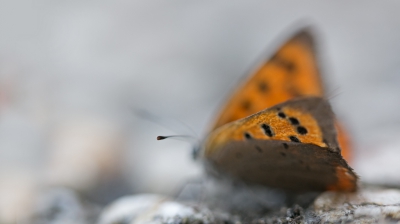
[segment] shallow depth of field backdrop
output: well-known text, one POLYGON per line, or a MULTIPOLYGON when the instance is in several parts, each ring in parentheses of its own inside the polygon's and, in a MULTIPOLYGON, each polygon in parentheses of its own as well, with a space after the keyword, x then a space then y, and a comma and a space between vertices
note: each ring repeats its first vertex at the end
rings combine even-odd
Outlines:
POLYGON ((158 135, 190 133, 179 126, 177 120, 189 126, 202 138, 219 105, 264 51, 278 47, 273 45, 281 37, 285 37, 298 23, 315 25, 319 34, 318 40, 329 97, 336 113, 352 134, 355 149, 352 165, 363 181, 391 184, 400 184, 398 161, 400 157, 400 27, 399 2, 389 1, 268 1, 122 1, 36 1, 2 1, 0 12, 0 210, 18 202, 25 205, 43 188, 50 185, 68 186, 81 191, 96 191, 107 185, 116 194, 102 200, 106 202, 126 193, 154 192, 174 194, 185 181, 200 175, 201 167, 190 159, 190 144, 173 140, 158 142, 154 139, 158 135), (143 120, 131 112, 136 109, 145 109, 166 120, 169 127, 177 133, 155 123, 143 120))

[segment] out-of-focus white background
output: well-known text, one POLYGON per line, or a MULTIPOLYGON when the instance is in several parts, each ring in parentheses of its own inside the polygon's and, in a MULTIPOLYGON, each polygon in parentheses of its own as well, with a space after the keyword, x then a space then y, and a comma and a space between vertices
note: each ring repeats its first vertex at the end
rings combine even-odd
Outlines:
MULTIPOLYGON (((105 186, 121 193, 156 192, 174 194, 186 180, 198 176, 202 168, 190 159, 190 144, 172 140, 159 142, 154 139, 158 135, 177 134, 162 126, 139 118, 132 113, 132 109, 145 109, 167 120, 178 120, 185 123, 203 137, 219 105, 265 50, 277 47, 273 45, 301 21, 316 27, 320 34, 318 41, 331 101, 337 114, 352 134, 355 147, 353 166, 364 182, 399 184, 400 139, 400 29, 399 2, 389 1, 253 1, 122 1, 35 1, 1 1, 0 14, 0 215, 13 213, 12 205, 20 211, 22 205, 28 208, 37 192, 48 186, 67 186, 85 192, 95 191, 105 186)), ((183 132, 178 127, 168 127, 183 132)))

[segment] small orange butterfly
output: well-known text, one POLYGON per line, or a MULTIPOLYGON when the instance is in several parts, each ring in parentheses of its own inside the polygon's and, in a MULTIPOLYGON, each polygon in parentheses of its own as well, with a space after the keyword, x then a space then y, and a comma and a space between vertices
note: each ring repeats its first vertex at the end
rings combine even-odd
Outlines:
POLYGON ((272 57, 268 60, 240 87, 233 94, 222 109, 210 133, 199 151, 199 155, 211 171, 251 184, 261 185, 298 192, 309 191, 342 191, 351 192, 356 190, 358 177, 349 166, 343 156, 347 159, 349 155, 349 146, 346 134, 335 119, 329 103, 324 99, 324 90, 318 66, 314 43, 310 30, 303 29, 281 46, 272 57))
POLYGON ((334 115, 327 101, 323 99, 324 95, 324 90, 318 66, 314 43, 310 31, 305 29, 300 31, 278 49, 276 53, 255 72, 243 86, 239 87, 222 110, 205 142, 200 155, 214 170, 245 182, 296 191, 355 191, 357 187, 357 177, 342 156, 349 157, 349 145, 344 131, 334 119, 334 115))

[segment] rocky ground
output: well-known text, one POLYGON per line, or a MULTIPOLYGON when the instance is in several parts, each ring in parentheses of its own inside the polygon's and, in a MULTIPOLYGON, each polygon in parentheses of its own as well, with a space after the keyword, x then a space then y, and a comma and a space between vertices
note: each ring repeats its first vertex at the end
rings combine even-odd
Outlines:
POLYGON ((329 192, 318 194, 312 194, 298 195, 289 197, 281 192, 275 191, 267 191, 260 189, 235 190, 234 194, 231 189, 225 189, 225 193, 218 190, 204 197, 204 191, 195 197, 191 198, 186 195, 177 199, 155 194, 143 194, 124 196, 104 208, 87 202, 83 200, 73 192, 65 189, 52 189, 43 194, 38 204, 36 214, 33 223, 50 223, 54 224, 77 223, 122 224, 137 224, 141 223, 150 224, 166 223, 171 224, 230 223, 234 224, 245 223, 255 223, 259 224, 268 223, 400 223, 400 189, 370 187, 362 186, 358 192, 348 194, 329 192))

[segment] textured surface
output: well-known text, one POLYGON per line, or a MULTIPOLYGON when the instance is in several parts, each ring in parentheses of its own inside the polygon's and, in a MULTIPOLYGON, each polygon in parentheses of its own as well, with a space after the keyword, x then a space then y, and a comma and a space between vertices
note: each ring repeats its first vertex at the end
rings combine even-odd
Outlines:
POLYGON ((400 191, 392 189, 363 189, 358 192, 359 193, 346 195, 344 194, 339 194, 328 192, 323 194, 315 201, 313 210, 314 214, 320 218, 322 222, 343 222, 356 221, 364 223, 376 223, 380 222, 395 223, 400 222, 400 191))
POLYGON ((306 206, 294 205, 287 207, 276 207, 265 212, 255 215, 251 211, 245 212, 244 211, 231 213, 227 212, 222 212, 216 208, 210 209, 203 205, 190 205, 187 203, 175 202, 170 199, 163 198, 163 200, 153 201, 154 197, 161 197, 159 196, 147 196, 148 198, 142 196, 138 196, 122 199, 118 201, 104 212, 100 222, 101 224, 124 223, 128 224, 145 223, 159 224, 166 223, 174 224, 183 223, 187 224, 192 223, 252 223, 256 224, 271 223, 395 223, 400 222, 400 190, 392 189, 363 189, 356 193, 345 194, 326 192, 317 197, 314 202, 306 206), (139 208, 133 209, 129 212, 121 213, 124 207, 128 207, 138 203, 147 204, 147 209, 139 208), (113 220, 105 218, 113 216, 113 220))

